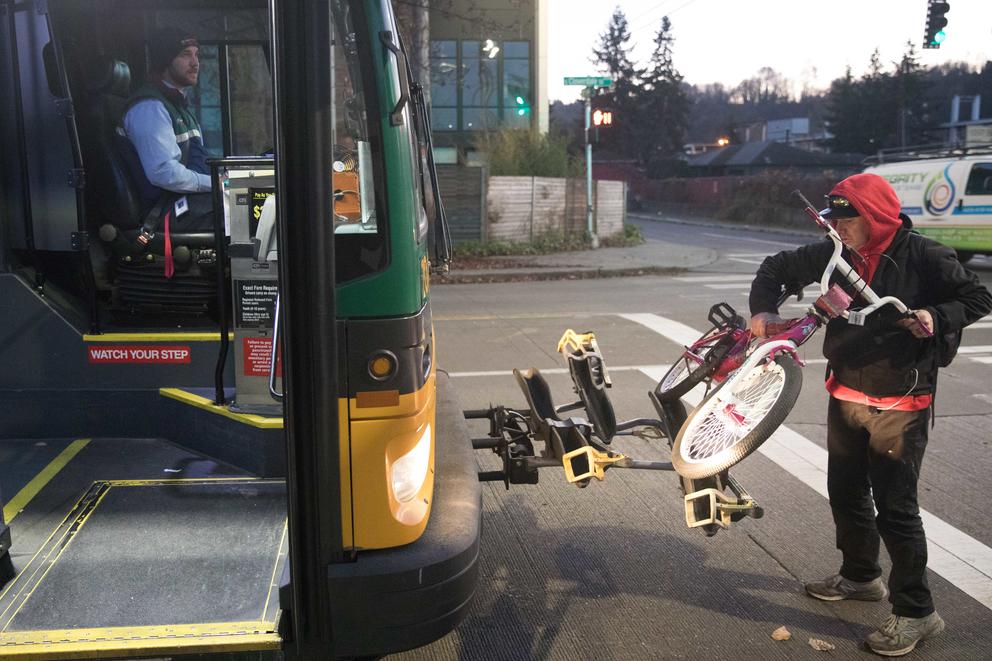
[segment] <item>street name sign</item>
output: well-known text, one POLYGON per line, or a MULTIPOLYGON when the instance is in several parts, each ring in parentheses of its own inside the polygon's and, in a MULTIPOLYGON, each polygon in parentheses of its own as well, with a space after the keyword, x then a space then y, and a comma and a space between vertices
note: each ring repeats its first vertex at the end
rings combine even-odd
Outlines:
POLYGON ((564 77, 564 84, 567 86, 605 87, 607 87, 613 83, 613 79, 607 76, 587 76, 583 77, 564 77))

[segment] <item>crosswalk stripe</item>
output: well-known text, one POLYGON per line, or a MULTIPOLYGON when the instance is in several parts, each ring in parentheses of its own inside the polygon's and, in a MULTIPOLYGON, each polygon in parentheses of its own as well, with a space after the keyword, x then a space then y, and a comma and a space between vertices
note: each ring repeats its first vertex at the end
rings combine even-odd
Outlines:
POLYGON ((738 274, 740 275, 720 275, 698 276, 683 276, 675 277, 674 279, 681 282, 699 283, 716 282, 724 282, 735 281, 749 284, 753 279, 753 275, 738 274))
MULTIPOLYGON (((450 372, 449 377, 454 378, 477 377, 504 376, 512 375, 512 369, 505 369, 501 370, 477 371, 455 372, 450 372)), ((642 365, 628 365, 614 366, 610 365, 608 368, 609 372, 634 371, 639 371, 646 368, 642 365)), ((541 375, 551 375, 568 374, 568 368, 539 368, 541 375)), ((653 365, 647 367, 651 369, 657 368, 667 370, 669 365, 653 365)))
POLYGON ((959 346, 958 352, 963 354, 982 353, 992 353, 992 345, 973 345, 971 346, 959 346))
MULTIPOLYGON (((987 608, 992 609, 992 549, 922 508, 920 512, 927 533, 928 549, 928 568, 940 575, 987 608)), ((803 436, 783 425, 757 450, 826 498, 827 451, 803 436)), ((684 324, 653 314, 625 314, 620 316, 642 324, 678 344, 689 344, 702 334, 684 324), (688 338, 689 333, 695 333, 694 337, 688 338), (670 336, 665 330, 673 331, 670 336)), ((684 397, 694 407, 701 399, 701 385, 684 397)), ((660 370, 646 367, 640 371, 657 382, 663 374, 660 370)))
POLYGON ((712 289, 717 289, 721 290, 730 289, 739 289, 742 287, 750 287, 750 281, 746 282, 726 283, 720 283, 704 284, 705 287, 712 289))

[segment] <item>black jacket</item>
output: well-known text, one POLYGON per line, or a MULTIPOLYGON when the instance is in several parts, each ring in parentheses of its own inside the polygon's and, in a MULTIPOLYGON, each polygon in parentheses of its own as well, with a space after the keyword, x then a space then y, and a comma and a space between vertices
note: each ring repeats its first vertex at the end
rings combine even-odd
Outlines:
MULTIPOLYGON (((831 319, 826 328, 823 351, 837 380, 845 386, 875 397, 933 392, 936 380, 935 338, 919 339, 895 323, 900 315, 890 304, 868 316, 864 326, 854 326, 842 318, 831 319)), ((912 231, 910 221, 906 218, 879 263, 870 286, 880 296, 895 295, 911 309, 927 308, 935 320, 935 334, 959 330, 992 311, 992 296, 975 275, 961 265, 952 249, 912 231)), ((752 284, 749 302, 752 315, 764 312, 777 313, 776 304, 784 286, 816 284, 816 296, 819 292, 818 283, 833 251, 833 242, 825 240, 766 258, 759 268, 752 284)), ((840 283, 852 297, 857 293, 844 277, 835 272, 830 281, 840 283)), ((866 306, 868 301, 855 297, 851 310, 866 306)), ((848 264, 853 262, 846 249, 843 255, 848 264)))

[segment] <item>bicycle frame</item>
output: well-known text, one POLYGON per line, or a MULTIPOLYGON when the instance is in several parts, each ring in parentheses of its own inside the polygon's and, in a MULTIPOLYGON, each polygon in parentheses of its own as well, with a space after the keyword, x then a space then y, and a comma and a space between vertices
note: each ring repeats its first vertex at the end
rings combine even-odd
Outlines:
MULTIPOLYGON (((732 392, 735 385, 745 374, 765 360, 772 360, 782 352, 789 353, 802 367, 805 363, 798 357, 796 349, 810 338, 816 330, 834 316, 841 316, 858 325, 863 324, 864 317, 889 304, 904 314, 910 311, 900 299, 892 296, 879 297, 843 257, 842 252, 845 245, 833 226, 819 213, 799 191, 794 191, 805 203, 804 211, 823 229, 834 244, 834 250, 819 281, 821 296, 804 317, 790 321, 784 330, 755 345, 749 344, 754 338, 750 331, 746 331, 746 342, 736 344, 723 359, 713 375, 713 380, 722 380, 736 370, 736 374, 727 380, 725 392, 732 392), (857 295, 867 301, 869 305, 853 313, 848 309, 853 300, 842 292, 836 293, 831 290, 830 279, 836 270, 857 290, 857 295), (742 352, 747 356, 741 365, 739 359, 742 352)), ((919 325, 928 335, 932 335, 926 327, 919 325)))

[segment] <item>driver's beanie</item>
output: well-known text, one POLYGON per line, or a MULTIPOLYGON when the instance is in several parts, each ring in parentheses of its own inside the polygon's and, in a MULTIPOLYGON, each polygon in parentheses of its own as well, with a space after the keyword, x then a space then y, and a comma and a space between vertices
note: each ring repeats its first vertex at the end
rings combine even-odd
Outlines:
POLYGON ((172 60, 186 48, 193 45, 198 45, 196 38, 189 31, 174 27, 163 27, 157 29, 150 34, 148 41, 148 49, 151 71, 161 73, 171 64, 172 60))

